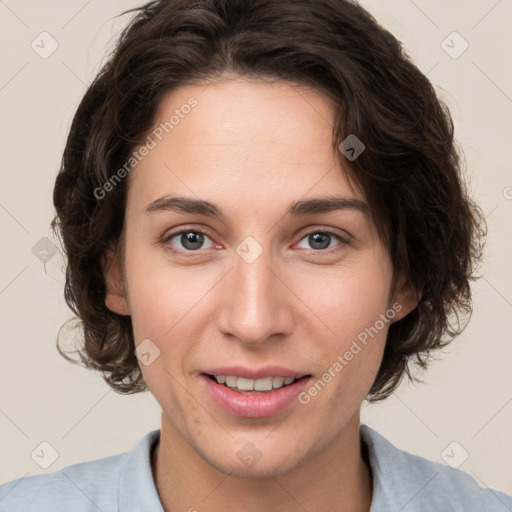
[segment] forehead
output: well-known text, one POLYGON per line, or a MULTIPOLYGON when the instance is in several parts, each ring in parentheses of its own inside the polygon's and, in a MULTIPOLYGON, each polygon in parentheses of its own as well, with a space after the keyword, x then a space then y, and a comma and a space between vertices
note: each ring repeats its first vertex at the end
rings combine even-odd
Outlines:
POLYGON ((166 95, 160 105, 153 127, 146 134, 155 141, 154 147, 140 161, 130 175, 129 202, 138 204, 139 209, 158 198, 167 194, 193 196, 230 205, 261 206, 296 200, 300 197, 333 194, 362 198, 357 189, 350 186, 337 154, 332 147, 332 134, 336 112, 328 97, 302 86, 280 82, 272 83, 240 78, 207 84, 182 86, 166 95))

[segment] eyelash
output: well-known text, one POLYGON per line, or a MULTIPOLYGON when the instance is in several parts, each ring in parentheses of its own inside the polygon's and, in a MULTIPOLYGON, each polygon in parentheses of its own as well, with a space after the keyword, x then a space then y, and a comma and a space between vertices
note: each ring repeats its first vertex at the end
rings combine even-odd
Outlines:
MULTIPOLYGON (((194 233, 203 235, 211 239, 211 238, 206 232, 199 229, 183 229, 165 236, 162 241, 163 245, 174 254, 183 255, 187 257, 192 257, 200 255, 209 249, 204 250, 200 249, 194 251, 192 250, 185 251, 181 250, 177 250, 173 248, 169 241, 179 235, 187 233, 194 233)), ((327 249, 312 249, 308 252, 311 254, 331 254, 350 244, 349 240, 334 232, 329 230, 315 229, 303 235, 299 242, 311 235, 320 233, 320 234, 332 236, 340 242, 335 248, 327 249)))

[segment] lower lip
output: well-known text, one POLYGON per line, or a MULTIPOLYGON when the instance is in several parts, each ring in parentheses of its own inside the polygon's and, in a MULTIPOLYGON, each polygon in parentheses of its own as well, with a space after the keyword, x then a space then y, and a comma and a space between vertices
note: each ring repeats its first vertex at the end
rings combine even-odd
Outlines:
POLYGON ((306 386, 311 377, 304 377, 287 386, 269 392, 261 393, 249 393, 237 392, 226 386, 218 383, 202 373, 201 377, 205 383, 207 390, 218 405, 224 410, 229 413, 237 416, 253 418, 267 417, 272 416, 284 410, 296 400, 298 395, 306 386))

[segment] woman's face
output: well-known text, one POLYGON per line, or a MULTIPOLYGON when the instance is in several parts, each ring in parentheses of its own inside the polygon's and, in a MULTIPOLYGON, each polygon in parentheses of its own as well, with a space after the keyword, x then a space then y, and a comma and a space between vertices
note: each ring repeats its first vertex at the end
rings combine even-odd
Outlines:
POLYGON ((170 93, 161 104, 150 147, 130 175, 124 231, 125 255, 121 279, 112 265, 108 280, 107 306, 119 313, 131 315, 141 369, 150 389, 162 408, 165 430, 177 440, 186 441, 204 460, 227 474, 256 477, 281 474, 314 457, 359 424, 359 409, 379 370, 389 324, 404 316, 410 308, 404 290, 391 297, 392 265, 366 209, 364 196, 350 187, 331 144, 335 110, 326 98, 305 88, 236 79, 205 86, 185 86, 170 93), (312 201, 333 200, 328 208, 312 201), (288 386, 281 386, 293 378, 299 379, 288 386))

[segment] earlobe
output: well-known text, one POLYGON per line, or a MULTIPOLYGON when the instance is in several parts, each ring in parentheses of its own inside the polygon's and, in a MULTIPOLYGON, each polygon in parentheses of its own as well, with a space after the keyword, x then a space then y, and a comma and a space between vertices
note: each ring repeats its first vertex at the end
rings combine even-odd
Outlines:
POLYGON ((396 314, 394 318, 394 322, 400 320, 409 314, 413 310, 416 308, 422 296, 423 286, 419 289, 413 285, 413 283, 409 280, 404 280, 400 285, 394 295, 392 305, 397 304, 396 310, 396 314))
POLYGON ((102 259, 102 267, 106 290, 105 299, 105 305, 112 311, 120 315, 130 315, 130 312, 126 296, 126 292, 124 284, 122 267, 117 253, 108 248, 102 259))

